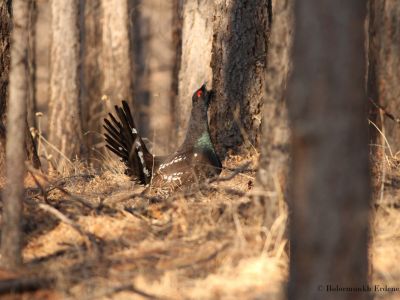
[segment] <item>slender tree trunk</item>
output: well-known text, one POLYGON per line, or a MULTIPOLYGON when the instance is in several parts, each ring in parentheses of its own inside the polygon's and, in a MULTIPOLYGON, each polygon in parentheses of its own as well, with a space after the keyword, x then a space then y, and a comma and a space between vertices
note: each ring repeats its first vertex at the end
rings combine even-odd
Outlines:
MULTIPOLYGON (((11 0, 7 1, 2 1, 0 4, 0 72, 1 76, 0 81, 0 177, 4 177, 6 169, 6 155, 7 115, 8 91, 10 64, 10 37, 12 24, 11 13, 11 0)), ((25 132, 26 137, 25 142, 25 146, 27 158, 35 168, 40 168, 40 162, 36 150, 36 146, 27 126, 25 132)), ((29 76, 28 85, 28 89, 31 83, 29 76)))
POLYGON ((291 175, 290 212, 290 274, 288 290, 289 299, 370 299, 370 294, 361 292, 328 292, 327 287, 362 287, 368 283, 368 232, 370 189, 370 184, 366 114, 366 102, 364 90, 365 65, 364 60, 364 39, 365 1, 336 1, 306 0, 296 1, 295 8, 294 67, 293 76, 289 89, 288 106, 292 129, 293 160, 291 175))
POLYGON ((11 0, 7 1, 1 1, 0 4, 0 170, 4 170, 0 172, 1 176, 4 176, 4 172, 6 168, 5 162, 6 160, 6 115, 8 92, 9 75, 10 63, 10 35, 12 23, 11 18, 11 0))
POLYGON ((82 122, 83 130, 86 134, 86 140, 89 151, 89 157, 96 155, 96 151, 90 151, 98 148, 103 139, 101 135, 103 118, 104 114, 103 110, 101 88, 99 84, 103 79, 103 70, 101 65, 102 41, 102 21, 101 0, 86 0, 82 2, 82 11, 84 12, 81 16, 81 25, 83 26, 82 35, 83 78, 82 91, 82 122))
POLYGON ((120 104, 121 100, 125 99, 132 102, 132 95, 131 62, 129 50, 129 45, 130 37, 128 29, 129 22, 128 19, 128 0, 101 0, 103 18, 102 23, 102 51, 103 75, 102 94, 107 96, 111 101, 112 104, 120 104))
POLYGON ((266 59, 270 27, 270 21, 269 17, 271 6, 270 0, 254 1, 224 1, 220 0, 215 2, 215 11, 213 28, 212 59, 211 63, 213 76, 213 88, 216 92, 216 98, 211 104, 211 116, 210 120, 212 137, 216 143, 217 150, 223 157, 229 148, 237 152, 253 149, 259 145, 261 121, 261 113, 263 101, 265 97, 266 81, 266 59))
POLYGON ((10 86, 10 100, 8 110, 8 129, 6 150, 7 168, 7 185, 6 192, 3 198, 3 215, 2 238, 1 248, 3 265, 12 268, 18 267, 22 263, 21 244, 21 229, 22 207, 24 195, 24 187, 23 182, 25 174, 25 143, 26 121, 26 100, 28 96, 28 56, 27 58, 28 49, 29 2, 21 0, 13 0, 13 25, 11 55, 10 86))
POLYGON ((150 102, 151 94, 149 82, 150 82, 150 69, 148 65, 148 60, 150 29, 150 21, 143 13, 142 0, 129 1, 129 12, 131 44, 131 55, 133 58, 132 67, 133 65, 133 80, 134 98, 132 102, 133 108, 134 106, 133 112, 139 131, 142 136, 147 137, 150 135, 150 102))
POLYGON ((283 210, 285 204, 280 201, 285 196, 287 172, 289 161, 289 128, 286 103, 286 93, 287 81, 292 65, 290 57, 293 35, 293 0, 284 1, 276 0, 272 2, 272 17, 271 36, 269 44, 266 83, 266 95, 263 106, 263 117, 261 147, 261 153, 257 178, 258 186, 266 191, 276 191, 273 195, 263 197, 266 212, 265 225, 270 227, 278 215, 283 214, 283 210))
POLYGON ((29 75, 28 86, 27 116, 28 128, 32 127, 37 128, 35 115, 37 111, 36 100, 36 31, 37 9, 37 5, 36 0, 29 0, 29 22, 28 31, 29 29, 28 40, 29 45, 28 48, 28 71, 29 75))
POLYGON ((178 145, 175 137, 178 135, 179 129, 179 118, 178 114, 179 100, 179 75, 181 67, 182 51, 182 40, 183 18, 183 8, 184 0, 173 0, 172 15, 172 39, 173 49, 175 50, 175 54, 173 59, 171 89, 170 109, 171 123, 171 142, 170 146, 176 148, 178 145))
POLYGON ((213 34, 213 23, 214 1, 210 0, 202 0, 196 1, 184 0, 183 9, 182 46, 181 63, 179 75, 179 94, 174 118, 177 125, 178 135, 178 145, 182 142, 185 135, 189 120, 193 93, 197 89, 205 82, 208 82, 208 87, 212 86, 212 70, 210 65, 211 59, 212 40, 213 34))
POLYGON ((79 55, 80 47, 78 25, 78 14, 79 0, 51 0, 52 19, 51 34, 52 40, 51 44, 50 81, 50 108, 49 131, 49 141, 57 150, 52 152, 59 169, 60 170, 64 167, 67 161, 74 158, 81 153, 82 137, 80 110, 79 62, 79 55))
MULTIPOLYGON (((148 137, 153 143, 152 151, 156 154, 166 154, 170 148, 168 143, 171 139, 171 122, 172 118, 170 114, 170 98, 173 56, 172 45, 172 1, 147 0, 141 2, 140 8, 140 12, 142 19, 148 27, 148 34, 142 41, 143 46, 147 49, 144 55, 144 60, 146 67, 147 73, 146 77, 149 94, 149 116, 148 137)), ((134 24, 139 27, 143 24, 134 24)), ((138 107, 136 100, 135 107, 138 107)))

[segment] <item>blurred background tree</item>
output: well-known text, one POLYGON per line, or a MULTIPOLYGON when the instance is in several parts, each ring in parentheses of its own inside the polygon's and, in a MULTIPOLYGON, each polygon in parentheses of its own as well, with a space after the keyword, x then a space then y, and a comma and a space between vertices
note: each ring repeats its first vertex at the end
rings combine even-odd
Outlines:
POLYGON ((292 132, 292 147, 289 206, 290 216, 289 228, 290 234, 290 273, 288 289, 288 299, 371 299, 369 293, 337 292, 326 292, 326 285, 345 287, 361 287, 368 282, 369 211, 370 205, 370 181, 368 147, 367 121, 365 88, 365 62, 364 25, 366 14, 366 6, 364 1, 341 1, 337 2, 313 0, 295 2, 295 23, 296 33, 294 38, 293 61, 293 75, 289 84, 288 108, 292 132))

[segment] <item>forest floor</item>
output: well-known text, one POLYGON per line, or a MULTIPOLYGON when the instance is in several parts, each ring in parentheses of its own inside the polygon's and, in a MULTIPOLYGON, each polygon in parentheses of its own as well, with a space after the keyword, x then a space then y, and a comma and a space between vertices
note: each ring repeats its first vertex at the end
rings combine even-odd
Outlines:
MULTIPOLYGON (((266 209, 257 199, 258 192, 254 186, 257 157, 246 157, 230 156, 225 162, 221 180, 202 187, 190 194, 178 193, 167 200, 162 201, 138 196, 138 187, 124 175, 122 166, 112 163, 98 174, 91 172, 77 164, 69 174, 46 177, 36 173, 25 181, 28 187, 24 215, 25 244, 23 254, 26 270, 16 274, 0 270, 0 297, 6 299, 275 299, 283 299, 288 275, 288 262, 286 229, 287 223, 287 212, 284 205, 270 230, 264 224, 266 209), (21 288, 43 285, 38 291, 14 294, 1 294, 11 282, 21 288)), ((384 188, 376 205, 371 246, 372 268, 371 286, 378 285, 393 287, 400 287, 400 270, 397 263, 400 252, 400 213, 398 209, 400 190, 400 174, 394 159, 387 164, 384 188)), ((380 292, 375 294, 376 299, 397 299, 398 293, 380 292)), ((271 191, 270 195, 281 198, 282 204, 284 199, 279 191, 271 191)))

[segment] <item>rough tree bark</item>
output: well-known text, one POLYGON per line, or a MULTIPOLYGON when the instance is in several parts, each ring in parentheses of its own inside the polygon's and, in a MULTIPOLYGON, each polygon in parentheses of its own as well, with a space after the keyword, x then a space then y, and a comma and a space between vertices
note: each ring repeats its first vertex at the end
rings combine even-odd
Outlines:
MULTIPOLYGON (((368 96, 372 98, 375 102, 387 108, 388 111, 398 115, 396 112, 400 104, 400 88, 399 84, 400 80, 400 52, 400 7, 396 1, 369 0, 369 45, 368 96)), ((385 119, 384 124, 386 136, 394 154, 400 150, 400 130, 399 125, 389 119, 385 119)))
POLYGON ((10 86, 10 96, 8 108, 6 157, 7 173, 7 185, 5 194, 3 198, 3 219, 1 249, 1 257, 3 265, 10 268, 16 268, 22 263, 21 244, 22 235, 21 230, 22 206, 24 196, 25 156, 26 109, 28 93, 28 65, 27 67, 29 10, 29 2, 22 0, 13 0, 13 25, 11 55, 10 86))
POLYGON ((111 101, 112 104, 119 104, 124 99, 130 102, 132 101, 132 97, 131 60, 129 51, 130 47, 129 43, 130 39, 128 27, 129 23, 128 18, 128 0, 101 0, 102 12, 103 16, 102 23, 102 63, 103 73, 102 94, 107 96, 111 101))
POLYGON ((217 150, 223 157, 228 149, 233 149, 236 153, 252 149, 259 145, 261 121, 261 114, 262 104, 265 96, 266 80, 266 59, 270 26, 270 14, 271 4, 269 0, 255 1, 227 1, 217 0, 215 4, 215 11, 213 27, 212 59, 211 63, 213 76, 213 88, 216 92, 216 98, 211 104, 211 115, 210 120, 211 134, 216 144, 217 150))
MULTIPOLYGON (((8 87, 9 80, 10 58, 10 35, 12 23, 11 18, 11 0, 0 2, 0 170, 5 170, 5 164, 6 130, 6 111, 7 107, 8 87)), ((4 171, 0 172, 2 177, 4 172, 4 171)))
MULTIPOLYGON (((400 5, 395 1, 369 0, 369 25, 368 78, 367 83, 368 97, 373 101, 398 117, 398 109, 400 105, 400 26, 400 5)), ((385 153, 390 156, 395 155, 400 149, 400 125, 392 120, 385 117, 373 103, 369 101, 369 120, 376 125, 370 124, 370 135, 371 155, 374 189, 373 188, 375 197, 381 188, 382 180, 382 160, 385 153), (380 146, 388 146, 383 143, 382 135, 378 131, 375 126, 377 126, 385 135, 389 143, 391 151, 380 146)))
POLYGON ((50 98, 49 141, 58 151, 52 151, 58 170, 62 170, 66 165, 67 160, 74 158, 81 153, 82 137, 80 110, 79 55, 80 48, 78 24, 78 14, 79 0, 51 0, 51 7, 52 18, 51 25, 51 39, 50 76, 50 98))
POLYGON ((206 0, 194 1, 184 0, 183 7, 182 48, 180 72, 179 73, 179 95, 176 104, 174 119, 177 127, 178 137, 178 145, 182 142, 185 135, 190 115, 191 103, 193 92, 207 81, 210 88, 212 84, 212 72, 210 64, 211 60, 211 55, 213 31, 213 23, 214 1, 210 0, 206 0))
POLYGON ((292 160, 290 202, 290 275, 288 289, 289 299, 371 299, 368 293, 341 292, 337 293, 326 291, 330 283, 334 287, 361 287, 368 283, 368 224, 369 218, 370 184, 366 114, 366 103, 364 89, 365 75, 364 46, 364 25, 366 9, 365 1, 351 1, 305 0, 296 2, 295 7, 294 67, 292 79, 289 86, 288 107, 292 130, 292 143, 293 147, 292 160))
POLYGON ((269 45, 266 81, 266 95, 263 106, 263 117, 261 147, 261 153, 257 178, 257 182, 259 187, 266 191, 275 191, 273 195, 263 197, 266 209, 265 225, 269 227, 282 212, 281 209, 285 206, 280 201, 286 189, 286 182, 289 160, 289 128, 286 103, 286 91, 287 81, 292 65, 290 57, 293 35, 293 0, 284 1, 274 0, 272 3, 272 16, 271 35, 269 45))

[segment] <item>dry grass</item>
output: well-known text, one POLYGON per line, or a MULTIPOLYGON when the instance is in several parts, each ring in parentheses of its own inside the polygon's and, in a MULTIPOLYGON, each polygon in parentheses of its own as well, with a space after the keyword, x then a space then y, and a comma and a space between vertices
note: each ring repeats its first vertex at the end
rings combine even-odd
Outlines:
MULTIPOLYGON (((282 298, 282 286, 287 275, 288 258, 285 249, 287 242, 285 237, 286 213, 282 214, 270 230, 263 225, 265 209, 261 203, 249 196, 254 190, 255 172, 251 170, 242 172, 227 181, 215 182, 191 194, 178 193, 166 200, 160 201, 151 198, 133 197, 142 190, 121 173, 122 168, 113 161, 105 165, 105 169, 99 174, 91 174, 80 163, 69 170, 67 176, 53 176, 50 180, 34 174, 41 187, 32 179, 26 181, 30 186, 25 207, 25 223, 26 242, 23 255, 31 276, 52 278, 54 285, 52 298, 104 299, 140 299, 144 298, 181 299, 253 299, 259 297, 277 299, 282 298), (85 199, 91 206, 82 204, 77 198, 85 199), (58 216, 50 209, 56 209, 62 216, 58 216), (41 189, 45 190, 46 198, 41 189)), ((235 168, 250 160, 252 169, 256 164, 256 158, 231 157, 226 163, 229 168, 235 168)), ((233 172, 225 169, 220 177, 229 176, 233 172)))
MULTIPOLYGON (((42 289, 38 292, 22 294, 28 299, 283 299, 288 272, 287 240, 285 234, 287 214, 284 210, 270 229, 264 226, 265 207, 251 196, 254 192, 255 171, 246 171, 227 181, 215 182, 191 195, 178 194, 164 201, 147 198, 134 197, 142 190, 120 172, 124 169, 113 160, 105 164, 105 169, 98 174, 89 173, 82 164, 78 164, 68 172, 68 176, 54 176, 48 179, 35 175, 43 190, 47 191, 45 199, 35 180, 27 179, 28 195, 25 207, 25 224, 26 244, 24 248, 24 259, 27 265, 27 270, 24 276, 51 279, 51 289, 42 289), (63 219, 45 208, 53 208, 62 214, 63 219), (91 206, 81 204, 77 197, 89 202, 91 206)), ((393 157, 387 167, 385 188, 374 218, 371 251, 373 270, 371 284, 381 284, 396 287, 400 282, 400 271, 396 264, 400 251, 400 217, 398 203, 400 175, 393 157)), ((250 159, 253 169, 256 165, 256 157, 230 157, 224 165, 234 169, 250 159)), ((376 299, 395 299, 396 294, 376 293, 376 299)), ((224 170, 221 177, 229 176, 232 171, 224 170)), ((9 278, 10 274, 0 274, 0 278, 9 278)))

